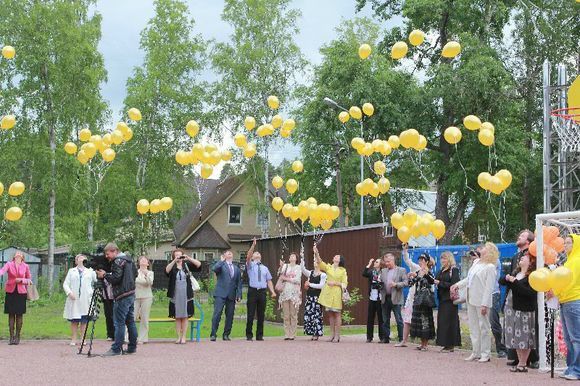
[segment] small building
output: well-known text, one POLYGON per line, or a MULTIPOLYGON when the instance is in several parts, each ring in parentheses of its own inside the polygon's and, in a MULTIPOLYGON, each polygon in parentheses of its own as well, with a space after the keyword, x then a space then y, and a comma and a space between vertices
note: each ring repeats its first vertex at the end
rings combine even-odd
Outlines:
MULTIPOLYGON (((41 260, 40 258, 29 253, 24 249, 12 246, 5 248, 0 250, 0 267, 2 267, 8 262, 12 260, 14 255, 18 252, 22 252, 24 255, 24 260, 29 266, 33 283, 38 283, 38 278, 40 273, 41 265, 41 260)), ((0 285, 3 286, 7 275, 2 275, 0 278, 0 285)))

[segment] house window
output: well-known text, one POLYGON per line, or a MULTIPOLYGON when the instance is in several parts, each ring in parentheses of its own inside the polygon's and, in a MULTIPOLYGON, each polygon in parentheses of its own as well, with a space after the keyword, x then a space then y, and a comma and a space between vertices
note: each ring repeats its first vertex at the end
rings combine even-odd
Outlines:
POLYGON ((388 225, 384 227, 384 237, 393 237, 394 235, 394 228, 392 226, 388 225))
POLYGON ((204 261, 213 261, 214 259, 214 253, 212 252, 205 252, 204 255, 204 261))
POLYGON ((228 225, 242 225, 242 206, 240 205, 229 205, 228 208, 228 225))
POLYGON ((269 212, 265 213, 263 213, 257 212, 256 217, 256 226, 259 228, 268 228, 269 226, 269 212))

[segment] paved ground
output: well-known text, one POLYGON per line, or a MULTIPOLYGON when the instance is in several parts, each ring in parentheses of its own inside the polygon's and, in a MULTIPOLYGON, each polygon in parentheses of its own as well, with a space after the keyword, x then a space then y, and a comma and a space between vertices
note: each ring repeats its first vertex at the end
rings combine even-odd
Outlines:
MULTIPOLYGON (((417 352, 414 347, 396 348, 392 345, 366 344, 363 337, 344 337, 339 345, 326 342, 311 342, 307 337, 290 342, 275 338, 261 342, 248 342, 244 340, 192 343, 178 345, 168 342, 154 342, 140 346, 136 355, 108 358, 79 356, 76 349, 63 341, 27 341, 18 346, 8 346, 5 341, 0 342, 0 384, 5 385, 154 385, 207 384, 234 385, 245 384, 294 385, 310 384, 340 385, 362 385, 385 384, 408 385, 558 385, 566 382, 535 371, 525 374, 510 374, 504 360, 493 359, 485 364, 464 362, 465 352, 442 354, 434 348, 427 352, 417 352)), ((108 342, 99 341, 94 344, 94 353, 101 354, 109 348, 108 342)))

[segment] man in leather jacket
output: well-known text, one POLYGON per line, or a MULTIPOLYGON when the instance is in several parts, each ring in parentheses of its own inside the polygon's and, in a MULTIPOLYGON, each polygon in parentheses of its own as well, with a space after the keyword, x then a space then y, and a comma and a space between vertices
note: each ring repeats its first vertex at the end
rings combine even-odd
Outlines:
POLYGON ((106 279, 112 286, 114 298, 113 314, 115 327, 115 339, 110 350, 106 352, 103 356, 114 356, 124 354, 132 354, 136 352, 137 338, 137 330, 134 318, 135 284, 135 280, 137 273, 135 265, 131 258, 120 252, 116 244, 112 243, 108 243, 105 247, 105 255, 107 259, 112 262, 111 267, 111 272, 107 273, 103 270, 97 270, 97 277, 106 279), (125 333, 125 327, 127 327, 129 338, 129 342, 127 350, 123 352, 123 345, 125 333))

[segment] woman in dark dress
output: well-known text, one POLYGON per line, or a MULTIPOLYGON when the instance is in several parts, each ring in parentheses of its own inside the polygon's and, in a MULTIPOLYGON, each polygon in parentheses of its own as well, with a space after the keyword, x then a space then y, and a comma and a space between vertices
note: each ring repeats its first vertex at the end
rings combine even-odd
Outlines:
POLYGON ((304 330, 305 334, 311 336, 311 340, 318 340, 320 336, 323 336, 323 317, 322 308, 318 301, 319 296, 322 288, 325 284, 326 280, 326 274, 320 271, 318 264, 314 261, 314 269, 311 271, 306 269, 304 265, 304 259, 302 255, 301 264, 302 274, 308 278, 304 285, 307 292, 304 313, 304 330))
POLYGON ((169 281, 167 295, 170 299, 169 306, 169 317, 176 319, 176 331, 178 338, 175 343, 178 344, 186 344, 187 325, 188 319, 194 315, 193 292, 191 281, 191 271, 198 271, 201 266, 201 262, 186 255, 184 255, 182 250, 177 249, 172 252, 172 260, 166 267, 165 271, 169 277, 169 281))
POLYGON ((440 352, 453 352, 455 346, 461 346, 461 340, 460 325, 458 311, 458 306, 454 304, 450 296, 450 287, 461 279, 453 254, 450 252, 443 252, 440 257, 441 265, 441 269, 436 278, 435 283, 438 289, 437 293, 439 302, 437 321, 437 334, 436 344, 443 347, 440 352))
POLYGON ((0 276, 8 272, 8 278, 5 286, 6 294, 4 308, 4 313, 9 315, 9 328, 10 338, 9 345, 18 345, 20 342, 20 337, 23 321, 23 316, 26 312, 27 290, 27 286, 32 284, 29 266, 24 261, 24 254, 18 251, 13 255, 13 260, 5 264, 0 270, 0 276))
POLYGON ((418 258, 418 263, 421 268, 417 271, 409 274, 409 285, 415 285, 416 290, 411 323, 411 329, 410 333, 411 337, 421 339, 421 344, 416 348, 421 351, 427 351, 428 341, 435 338, 435 331, 433 315, 433 304, 427 304, 427 297, 434 303, 434 296, 432 292, 432 286, 434 283, 435 279, 430 269, 434 264, 431 258, 428 254, 423 254, 418 258))

